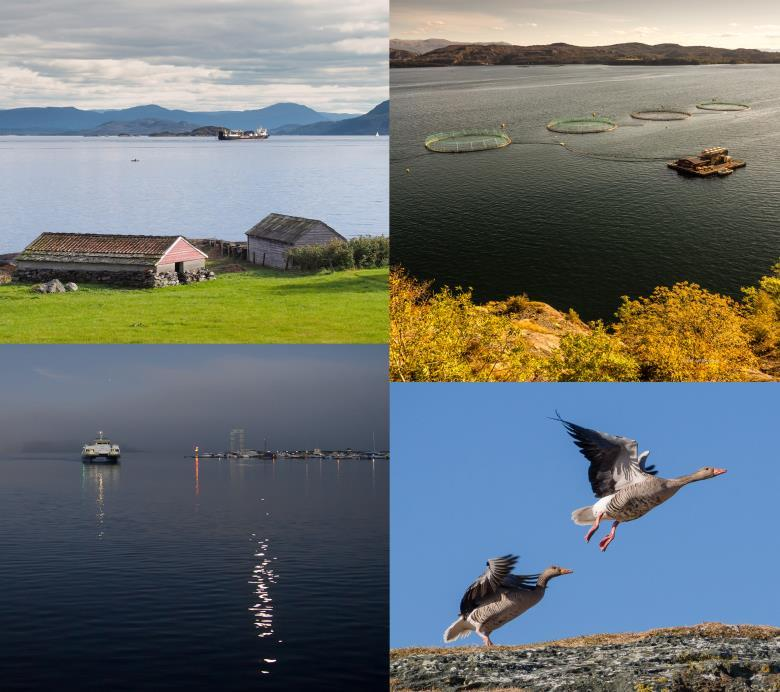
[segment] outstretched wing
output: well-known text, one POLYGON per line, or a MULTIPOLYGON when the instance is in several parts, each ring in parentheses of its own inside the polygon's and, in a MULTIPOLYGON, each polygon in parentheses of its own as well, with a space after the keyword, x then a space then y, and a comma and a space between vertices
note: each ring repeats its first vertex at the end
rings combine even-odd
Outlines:
POLYGON ((651 452, 646 451, 639 454, 639 464, 640 470, 649 475, 655 476, 658 472, 655 467, 655 465, 647 465, 647 458, 651 452))
POLYGON ((512 580, 521 575, 512 575, 511 571, 518 560, 517 556, 509 554, 504 556, 491 559, 487 561, 487 568, 483 574, 468 587, 461 601, 460 608, 460 613, 465 617, 481 604, 495 596, 503 586, 507 586, 506 579, 512 580))
POLYGON ((594 495, 600 498, 614 493, 623 487, 630 485, 656 473, 653 466, 645 467, 645 462, 649 452, 643 453, 640 458, 637 454, 637 442, 631 439, 589 429, 564 420, 558 415, 557 419, 564 425, 583 455, 590 461, 588 476, 594 495))

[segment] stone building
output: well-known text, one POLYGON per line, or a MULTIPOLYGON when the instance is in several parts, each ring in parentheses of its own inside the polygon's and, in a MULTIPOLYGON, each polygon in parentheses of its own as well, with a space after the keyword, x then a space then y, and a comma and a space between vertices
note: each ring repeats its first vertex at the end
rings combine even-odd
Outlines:
POLYGON ((135 287, 152 287, 197 281, 210 276, 204 267, 207 255, 180 236, 123 235, 66 233, 43 233, 16 258, 15 280, 26 282, 43 282, 51 280, 96 283, 135 287))
POLYGON ((273 213, 267 216, 247 232, 247 259, 252 263, 264 266, 286 269, 288 265, 288 253, 291 248, 314 245, 325 245, 335 240, 346 241, 344 237, 322 221, 273 213))

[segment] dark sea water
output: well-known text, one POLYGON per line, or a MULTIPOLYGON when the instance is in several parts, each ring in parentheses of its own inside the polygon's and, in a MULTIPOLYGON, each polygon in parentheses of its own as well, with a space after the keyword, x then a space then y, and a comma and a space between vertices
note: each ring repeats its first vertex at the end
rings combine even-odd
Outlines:
POLYGON ((740 287, 756 282, 780 255, 780 66, 649 67, 577 66, 549 67, 465 67, 391 70, 391 226, 393 259, 418 277, 475 289, 476 299, 487 300, 523 293, 563 309, 574 307, 584 318, 611 317, 624 295, 646 295, 655 287, 689 279, 715 291, 738 295, 740 287), (427 153, 422 144, 428 133, 472 127, 496 127, 505 122, 515 144, 500 150, 454 155, 427 153), (749 165, 726 178, 687 179, 666 168, 664 159, 698 153, 703 147, 725 146, 749 165), (621 126, 608 134, 564 135, 548 132, 544 124, 556 117, 589 115, 593 112, 614 117, 621 126), (647 122, 630 119, 630 111, 661 107, 694 110, 694 116, 682 122, 647 122), (751 103, 751 110, 737 113, 698 112, 694 104, 714 98, 751 103), (574 152, 557 144, 563 140, 574 152))
POLYGON ((273 137, 261 142, 220 142, 211 138, 150 138, 18 137, 4 136, 0 140, 0 254, 19 251, 43 231, 162 234, 245 240, 245 232, 270 212, 322 219, 346 236, 388 233, 388 137, 273 137))
POLYGON ((186 459, 177 454, 127 454, 118 466, 83 465, 78 457, 35 456, 0 459, 0 689, 160 690, 382 690, 387 688, 388 615, 388 463, 384 461, 227 461, 186 459))

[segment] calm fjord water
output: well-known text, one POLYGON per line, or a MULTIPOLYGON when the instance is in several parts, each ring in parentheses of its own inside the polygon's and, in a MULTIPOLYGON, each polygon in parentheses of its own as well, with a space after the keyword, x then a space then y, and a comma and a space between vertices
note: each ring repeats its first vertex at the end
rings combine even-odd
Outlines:
POLYGON ((2 472, 0 531, 0 594, 0 689, 57 689, 65 681, 76 690, 188 689, 193 690, 309 690, 384 689, 387 683, 388 468, 387 461, 229 461, 184 459, 178 454, 128 454, 119 466, 82 465, 79 459, 32 456, 0 460, 2 472))
POLYGON ((243 240, 245 232, 270 212, 323 219, 346 237, 388 232, 388 137, 272 137, 262 142, 220 142, 211 138, 151 138, 18 137, 0 136, 0 254, 18 251, 43 231, 164 234, 243 240))
POLYGON ((418 277, 475 289, 477 300, 495 299, 523 293, 563 309, 574 307, 584 318, 611 318, 623 295, 646 295, 656 286, 687 280, 733 295, 767 272, 780 253, 780 66, 735 66, 655 67, 572 66, 554 67, 465 67, 391 70, 391 223, 393 259, 418 277), (497 127, 504 122, 515 143, 505 149, 458 155, 425 153, 423 139, 432 132, 472 127, 497 127), (725 179, 687 179, 666 168, 664 160, 615 160, 683 156, 717 144, 749 164, 725 179), (615 117, 621 126, 611 133, 576 136, 548 132, 544 124, 556 117, 589 115, 593 112, 615 117), (660 107, 694 110, 693 118, 677 122, 647 122, 630 119, 629 112, 660 107), (751 103, 751 110, 737 113, 696 111, 695 103, 714 98, 751 103), (555 143, 563 141, 580 153, 574 153, 555 143))

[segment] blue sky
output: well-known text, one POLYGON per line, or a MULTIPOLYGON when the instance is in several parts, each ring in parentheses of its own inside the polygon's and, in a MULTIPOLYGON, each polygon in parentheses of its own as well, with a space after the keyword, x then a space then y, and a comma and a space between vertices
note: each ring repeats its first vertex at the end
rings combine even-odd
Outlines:
MULTIPOLYGON (((589 633, 626 631, 710 621, 780 625, 780 602, 777 598, 777 508, 780 473, 776 437, 779 388, 763 384, 395 384, 391 386, 391 646, 442 645, 442 631, 457 617, 460 598, 468 584, 483 571, 486 559, 511 552, 522 556, 516 571, 533 574, 554 563, 574 570, 575 574, 554 579, 540 605, 493 634, 496 644, 517 644, 589 633), (571 523, 570 511, 594 501, 587 479, 587 463, 560 424, 547 419, 557 407, 563 417, 588 427, 637 439, 663 477, 685 475, 705 464, 728 468, 728 474, 685 487, 671 500, 639 520, 619 526, 613 545, 602 555, 595 540, 584 543, 585 528, 571 523)), ((457 644, 479 644, 473 635, 457 644)))

